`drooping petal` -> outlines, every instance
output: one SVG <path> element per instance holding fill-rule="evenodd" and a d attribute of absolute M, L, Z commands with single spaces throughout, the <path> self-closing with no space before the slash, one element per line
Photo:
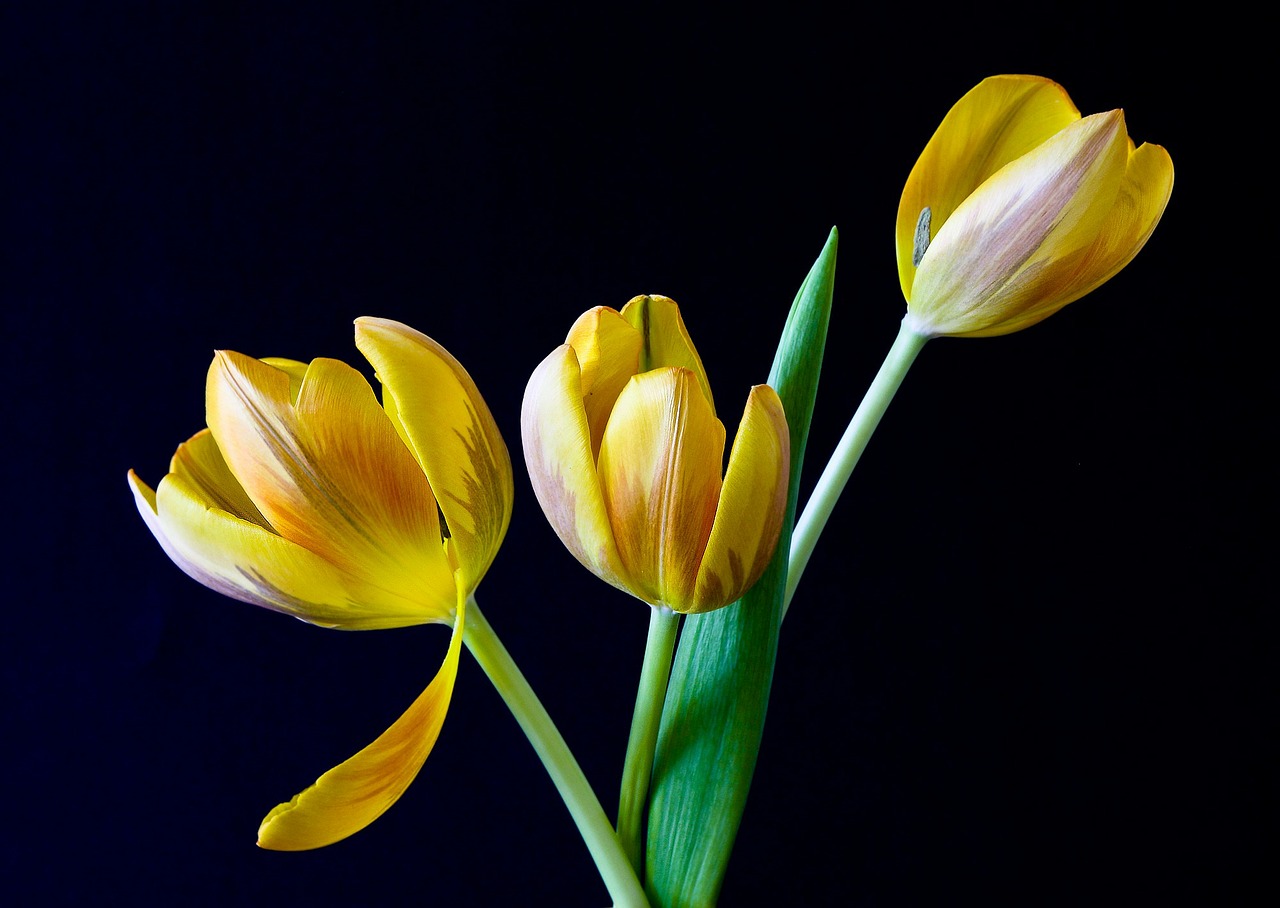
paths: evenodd
<path fill-rule="evenodd" d="M 1120 110 L 1081 119 L 998 172 L 966 199 L 935 237 L 919 266 L 908 305 L 911 316 L 923 333 L 942 335 L 1005 333 L 997 328 L 1025 316 L 1029 306 L 1043 310 L 1040 319 L 1061 307 L 1058 262 L 1071 259 L 1090 247 L 1107 221 L 1124 176 L 1129 144 Z"/>
<path fill-rule="evenodd" d="M 274 809 L 264 818 L 258 833 L 258 846 L 271 850 L 296 851 L 322 847 L 348 837 L 376 820 L 402 795 L 426 761 L 438 737 L 447 712 L 457 673 L 465 614 L 465 599 L 460 596 L 451 640 L 442 667 L 427 688 L 390 728 L 357 754 L 320 776 L 313 785 Z"/>
<path fill-rule="evenodd" d="M 910 173 L 900 202 L 896 230 L 898 268 L 904 297 L 911 300 L 915 271 L 912 260 L 916 223 L 923 208 L 931 208 L 932 235 L 936 235 L 959 205 L 994 173 L 1079 119 L 1080 114 L 1061 85 L 1036 76 L 1004 75 L 987 78 L 961 98 L 944 118 Z"/>
<path fill-rule="evenodd" d="M 566 343 L 552 352 L 532 373 L 522 402 L 521 433 L 526 464 L 535 494 L 550 524 L 570 552 L 593 573 L 622 590 L 628 588 L 602 494 L 581 391 L 579 366 L 573 348 Z"/>
<path fill-rule="evenodd" d="M 449 620 L 454 596 L 454 579 L 444 552 L 435 499 L 420 468 L 358 372 L 335 360 L 318 359 L 310 365 L 292 404 L 287 374 L 274 367 L 236 353 L 221 352 L 210 367 L 206 404 L 210 429 L 230 469 L 275 532 L 368 586 L 382 589 L 390 599 L 419 602 L 420 621 Z"/>
<path fill-rule="evenodd" d="M 721 486 L 721 470 L 725 433 L 691 370 L 667 367 L 635 376 L 620 395 L 606 430 L 598 462 L 601 488 L 631 592 L 646 601 L 684 611 L 692 598 L 698 570 L 711 530 Z"/>
<path fill-rule="evenodd" d="M 760 578 L 771 558 L 777 544 L 786 509 L 790 464 L 790 436 L 782 404 L 775 391 L 765 384 L 752 388 L 730 454 L 712 530 L 698 573 L 697 582 L 689 612 L 709 611 L 736 601 Z"/>
<path fill-rule="evenodd" d="M 475 589 L 495 557 L 508 526 L 514 498 L 513 472 L 508 451 L 491 413 L 473 380 L 459 362 L 434 340 L 398 322 L 364 316 L 356 320 L 356 344 L 375 369 L 383 385 L 384 405 L 394 414 L 434 492 L 445 519 L 467 589 Z"/>
<path fill-rule="evenodd" d="M 677 304 L 668 297 L 657 295 L 641 295 L 635 297 L 624 306 L 620 313 L 641 333 L 644 345 L 641 352 L 639 372 L 648 371 L 666 367 L 688 368 L 696 376 L 699 387 L 714 411 L 714 401 L 705 369 L 687 330 Z"/>
<path fill-rule="evenodd" d="M 583 402 L 590 431 L 593 456 L 598 457 L 604 430 L 616 399 L 632 375 L 638 373 L 643 339 L 640 332 L 615 310 L 605 307 L 596 307 L 578 317 L 565 339 L 573 349 L 578 361 Z"/>
<path fill-rule="evenodd" d="M 275 534 L 239 488 L 222 484 L 218 474 L 230 475 L 207 429 L 178 449 L 171 472 L 154 491 L 130 471 L 129 480 L 140 513 L 170 559 L 188 575 L 211 589 L 235 599 L 288 614 L 317 625 L 347 629 L 374 629 L 420 624 L 452 610 L 453 596 L 425 610 L 420 596 L 410 600 L 347 574 L 316 554 Z"/>

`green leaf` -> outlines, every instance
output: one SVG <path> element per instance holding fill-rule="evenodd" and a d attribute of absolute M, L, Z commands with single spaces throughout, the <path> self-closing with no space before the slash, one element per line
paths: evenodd
<path fill-rule="evenodd" d="M 798 484 L 816 393 L 830 314 L 838 235 L 835 228 L 798 292 L 784 328 L 769 379 L 784 404 L 790 430 L 792 455 L 787 509 L 777 550 L 761 580 L 736 605 L 686 618 L 672 672 L 655 755 L 647 839 L 646 888 L 654 908 L 699 908 L 716 904 L 745 805 L 761 741 L 777 647 L 791 536 L 796 511 Z"/>

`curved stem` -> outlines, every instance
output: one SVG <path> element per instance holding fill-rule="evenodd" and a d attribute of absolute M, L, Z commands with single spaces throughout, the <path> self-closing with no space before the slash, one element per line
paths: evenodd
<path fill-rule="evenodd" d="M 646 807 L 657 737 L 665 699 L 680 615 L 664 607 L 652 606 L 648 634 L 622 778 L 618 819 L 618 835 L 623 849 L 638 875 L 643 873 L 642 823 Z"/>
<path fill-rule="evenodd" d="M 571 814 L 596 864 L 615 905 L 630 908 L 648 908 L 648 901 L 605 813 L 581 769 L 544 707 L 476 604 L 473 596 L 468 603 L 463 640 L 509 708 L 538 754 Z"/>
<path fill-rule="evenodd" d="M 929 337 L 912 331 L 904 320 L 891 348 L 818 481 L 794 529 L 791 544 L 787 584 L 783 602 L 783 618 L 794 594 L 795 589 L 830 515 L 852 472 L 911 365 Z"/>

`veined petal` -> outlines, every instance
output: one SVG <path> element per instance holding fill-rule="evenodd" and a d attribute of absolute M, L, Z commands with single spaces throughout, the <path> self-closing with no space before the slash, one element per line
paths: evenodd
<path fill-rule="evenodd" d="M 1120 110 L 1083 118 L 998 172 L 964 201 L 934 239 L 918 268 L 908 307 L 913 318 L 929 333 L 944 335 L 974 334 L 997 328 L 1020 317 L 1029 305 L 1048 309 L 1040 318 L 1061 307 L 1056 263 L 1077 256 L 1093 244 L 1113 208 L 1125 171 L 1129 144 Z"/>
<path fill-rule="evenodd" d="M 459 596 L 451 642 L 440 670 L 425 690 L 395 723 L 362 751 L 320 776 L 314 785 L 272 810 L 261 823 L 257 845 L 267 849 L 285 851 L 307 850 L 331 844 L 358 832 L 383 814 L 405 791 L 426 761 L 441 731 L 457 675 L 465 613 L 465 595 Z"/>
<path fill-rule="evenodd" d="M 233 352 L 220 352 L 209 370 L 206 405 L 210 429 L 232 473 L 276 533 L 317 555 L 367 586 L 383 589 L 391 599 L 421 602 L 420 621 L 448 620 L 454 596 L 454 578 L 444 552 L 436 504 L 426 478 L 359 372 L 335 360 L 317 359 L 308 368 L 293 404 L 290 400 L 288 375 L 272 366 Z M 450 602 L 447 611 L 440 611 L 440 601 Z"/>
<path fill-rule="evenodd" d="M 699 570 L 692 604 L 685 610 L 689 612 L 709 611 L 736 601 L 760 578 L 775 551 L 786 509 L 790 464 L 790 436 L 782 404 L 776 392 L 766 384 L 752 388 L 730 455 L 712 529 Z"/>
<path fill-rule="evenodd" d="M 615 310 L 605 307 L 596 307 L 578 317 L 565 339 L 573 349 L 578 361 L 583 402 L 590 431 L 593 456 L 598 458 L 600 445 L 609 415 L 618 396 L 630 377 L 638 372 L 643 339 L 640 332 Z"/>
<path fill-rule="evenodd" d="M 550 353 L 534 371 L 528 383 L 522 404 L 521 431 L 524 454 L 532 486 L 548 521 L 570 552 L 593 573 L 622 590 L 628 588 L 601 490 L 581 389 L 579 366 L 574 349 L 566 343 Z"/>
<path fill-rule="evenodd" d="M 657 295 L 638 295 L 628 302 L 620 312 L 640 333 L 644 344 L 640 356 L 640 373 L 665 367 L 676 367 L 688 369 L 696 376 L 699 387 L 714 411 L 714 400 L 704 367 L 684 323 L 677 304 L 668 297 Z"/>
<path fill-rule="evenodd" d="M 1038 146 L 1081 117 L 1062 86 L 1037 76 L 1004 75 L 985 79 L 958 101 L 944 118 L 910 173 L 900 203 L 896 228 L 898 268 L 904 297 L 910 301 L 915 273 L 912 257 L 916 224 L 923 207 L 931 208 L 932 232 L 935 236 L 959 205 L 995 172 Z"/>
<path fill-rule="evenodd" d="M 129 480 L 138 510 L 170 559 L 189 576 L 215 591 L 244 602 L 281 612 L 318 625 L 353 630 L 388 628 L 419 624 L 449 615 L 454 605 L 453 599 L 425 603 L 422 595 L 410 601 L 345 573 L 321 557 L 281 537 L 267 527 L 224 510 L 208 498 L 189 476 L 176 473 L 166 475 L 155 492 L 130 471 Z"/>
<path fill-rule="evenodd" d="M 722 482 L 721 471 L 725 431 L 699 387 L 696 375 L 689 369 L 666 367 L 633 377 L 619 397 L 605 432 L 599 460 L 601 488 L 631 592 L 646 601 L 684 611 L 692 599 L 699 566 L 711 531 Z"/>
<path fill-rule="evenodd" d="M 1170 198 L 1174 176 L 1172 161 L 1167 151 L 1159 145 L 1144 144 L 1129 153 L 1126 170 L 1117 195 L 1093 244 L 1081 252 L 1076 262 L 1064 262 L 1063 273 L 1056 276 L 1058 308 L 1087 294 L 1111 278 L 1128 264 L 1151 236 Z"/>
<path fill-rule="evenodd" d="M 254 504 L 227 465 L 210 431 L 206 428 L 181 445 L 171 460 L 170 473 L 182 477 L 190 483 L 197 496 L 212 506 L 272 531 L 269 523 Z"/>
<path fill-rule="evenodd" d="M 514 499 L 514 484 L 510 456 L 493 417 L 473 380 L 459 362 L 433 339 L 398 322 L 364 316 L 356 320 L 356 345 L 374 367 L 383 385 L 384 403 L 403 429 L 415 457 L 428 478 L 446 522 L 467 590 L 474 590 L 492 562 L 507 531 Z"/>

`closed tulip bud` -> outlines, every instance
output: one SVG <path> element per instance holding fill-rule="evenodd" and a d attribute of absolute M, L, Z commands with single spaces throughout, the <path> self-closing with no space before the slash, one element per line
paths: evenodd
<path fill-rule="evenodd" d="M 1119 109 L 1082 118 L 1062 86 L 1037 76 L 989 77 L 964 96 L 945 117 L 909 175 L 899 206 L 896 234 L 899 279 L 908 304 L 907 326 L 922 336 L 994 336 L 1015 332 L 1038 322 L 1106 282 L 1129 263 L 1150 237 L 1166 206 L 1173 184 L 1173 163 L 1164 148 L 1147 143 L 1135 148 Z"/>
<path fill-rule="evenodd" d="M 528 384 L 522 410 L 522 434 L 526 462 L 537 498 L 557 534 L 578 560 L 601 578 L 648 603 L 683 613 L 708 612 L 734 602 L 760 578 L 777 544 L 786 502 L 790 452 L 789 435 L 780 399 L 766 384 L 752 388 L 726 468 L 722 467 L 726 431 L 716 416 L 708 378 L 674 301 L 660 296 L 637 296 L 618 311 L 600 306 L 587 312 L 572 326 L 566 341 L 539 364 Z"/>

